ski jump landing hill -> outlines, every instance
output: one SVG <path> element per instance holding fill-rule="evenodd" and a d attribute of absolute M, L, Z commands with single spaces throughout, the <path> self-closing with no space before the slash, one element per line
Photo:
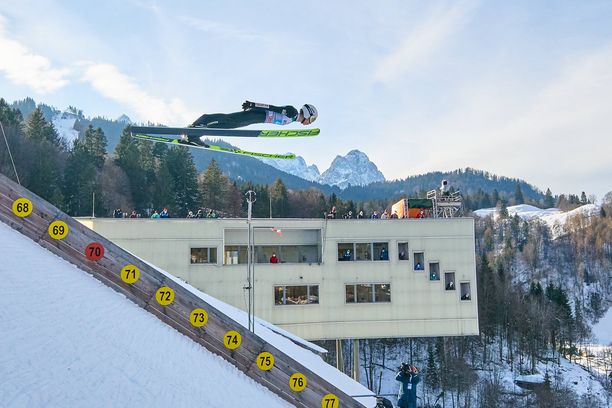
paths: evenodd
<path fill-rule="evenodd" d="M 287 354 L 276 348 L 232 319 L 197 295 L 155 268 L 129 253 L 70 217 L 33 193 L 0 174 L 0 221 L 6 224 L 58 256 L 66 260 L 126 297 L 165 323 L 210 351 L 222 357 L 250 377 L 296 407 L 313 408 L 364 407 L 361 403 Z"/>

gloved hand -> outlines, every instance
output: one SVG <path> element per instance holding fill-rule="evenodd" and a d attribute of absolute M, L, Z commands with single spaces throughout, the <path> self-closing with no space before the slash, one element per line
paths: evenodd
<path fill-rule="evenodd" d="M 246 111 L 254 106 L 254 103 L 247 100 L 242 104 L 242 109 Z"/>

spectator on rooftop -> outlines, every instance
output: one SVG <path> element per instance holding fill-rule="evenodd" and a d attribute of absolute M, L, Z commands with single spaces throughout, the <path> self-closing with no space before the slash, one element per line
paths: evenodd
<path fill-rule="evenodd" d="M 160 217 L 160 215 L 156 209 L 152 215 L 151 214 L 151 219 L 159 219 Z"/>
<path fill-rule="evenodd" d="M 170 218 L 170 216 L 167 208 L 165 206 L 162 211 L 160 213 L 160 218 Z"/>
<path fill-rule="evenodd" d="M 371 217 L 373 219 L 379 219 L 380 217 L 377 211 L 375 209 Z"/>

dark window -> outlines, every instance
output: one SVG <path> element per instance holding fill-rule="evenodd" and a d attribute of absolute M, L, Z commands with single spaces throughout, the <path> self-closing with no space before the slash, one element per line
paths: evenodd
<path fill-rule="evenodd" d="M 382 284 L 355 284 L 345 285 L 346 303 L 387 303 L 391 301 L 391 285 L 387 282 Z"/>
<path fill-rule="evenodd" d="M 355 246 L 355 260 L 360 261 L 370 261 L 372 260 L 371 253 L 371 243 L 356 243 Z"/>
<path fill-rule="evenodd" d="M 398 245 L 398 259 L 401 260 L 407 260 L 409 259 L 408 250 L 408 243 L 406 242 L 399 242 Z"/>
<path fill-rule="evenodd" d="M 378 303 L 381 302 L 391 302 L 391 288 L 390 284 L 375 284 L 374 287 L 374 302 Z"/>
<path fill-rule="evenodd" d="M 445 272 L 445 289 L 448 290 L 455 290 L 455 273 L 453 272 Z"/>
<path fill-rule="evenodd" d="M 430 262 L 429 264 L 429 268 L 430 280 L 433 281 L 439 281 L 440 279 L 440 270 L 439 263 L 437 262 Z"/>
<path fill-rule="evenodd" d="M 461 300 L 471 300 L 471 296 L 470 283 L 468 282 L 463 282 L 460 284 Z"/>
<path fill-rule="evenodd" d="M 355 258 L 353 258 L 354 247 L 353 243 L 338 243 L 338 260 L 341 261 L 351 261 Z"/>
<path fill-rule="evenodd" d="M 388 243 L 384 242 L 377 242 L 373 243 L 373 248 L 374 260 L 389 260 L 388 249 Z"/>
<path fill-rule="evenodd" d="M 215 247 L 213 248 L 191 248 L 191 263 L 193 264 L 204 263 L 217 264 L 217 248 Z"/>
<path fill-rule="evenodd" d="M 423 271 L 424 269 L 424 253 L 422 252 L 415 252 L 414 255 L 414 270 L 417 271 Z"/>

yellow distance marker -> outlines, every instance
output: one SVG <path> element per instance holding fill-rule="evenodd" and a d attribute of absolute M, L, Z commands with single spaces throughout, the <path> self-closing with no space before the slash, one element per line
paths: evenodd
<path fill-rule="evenodd" d="M 321 404 L 322 408 L 339 408 L 339 398 L 333 394 L 329 394 L 325 395 L 322 399 Z"/>
<path fill-rule="evenodd" d="M 140 274 L 139 268 L 134 265 L 130 264 L 128 264 L 123 267 L 120 274 L 122 281 L 128 284 L 132 284 L 138 281 Z"/>
<path fill-rule="evenodd" d="M 226 332 L 224 336 L 224 343 L 225 347 L 231 350 L 233 350 L 239 347 L 240 347 L 242 339 L 240 333 L 232 330 L 227 332 Z"/>
<path fill-rule="evenodd" d="M 274 357 L 271 353 L 267 352 L 264 351 L 257 356 L 256 361 L 258 368 L 264 371 L 268 371 L 272 369 L 274 365 Z"/>
<path fill-rule="evenodd" d="M 157 291 L 155 296 L 157 301 L 160 305 L 165 306 L 169 305 L 173 302 L 174 298 L 174 292 L 170 287 L 164 286 L 165 287 L 160 287 Z"/>
<path fill-rule="evenodd" d="M 207 322 L 208 320 L 208 316 L 207 312 L 203 309 L 199 308 L 193 309 L 190 315 L 190 323 L 195 327 L 200 327 L 204 326 Z"/>
<path fill-rule="evenodd" d="M 297 372 L 299 373 L 294 373 L 289 379 L 289 385 L 292 390 L 296 392 L 300 392 L 304 390 L 306 388 L 307 384 L 307 380 L 304 374 Z"/>
<path fill-rule="evenodd" d="M 19 217 L 26 217 L 31 214 L 33 208 L 33 204 L 29 199 L 25 198 L 18 198 L 13 202 L 12 206 L 12 210 L 15 215 Z"/>
<path fill-rule="evenodd" d="M 68 226 L 65 222 L 60 220 L 56 220 L 51 223 L 48 228 L 48 232 L 51 238 L 58 240 L 65 238 L 68 234 L 69 230 Z"/>

